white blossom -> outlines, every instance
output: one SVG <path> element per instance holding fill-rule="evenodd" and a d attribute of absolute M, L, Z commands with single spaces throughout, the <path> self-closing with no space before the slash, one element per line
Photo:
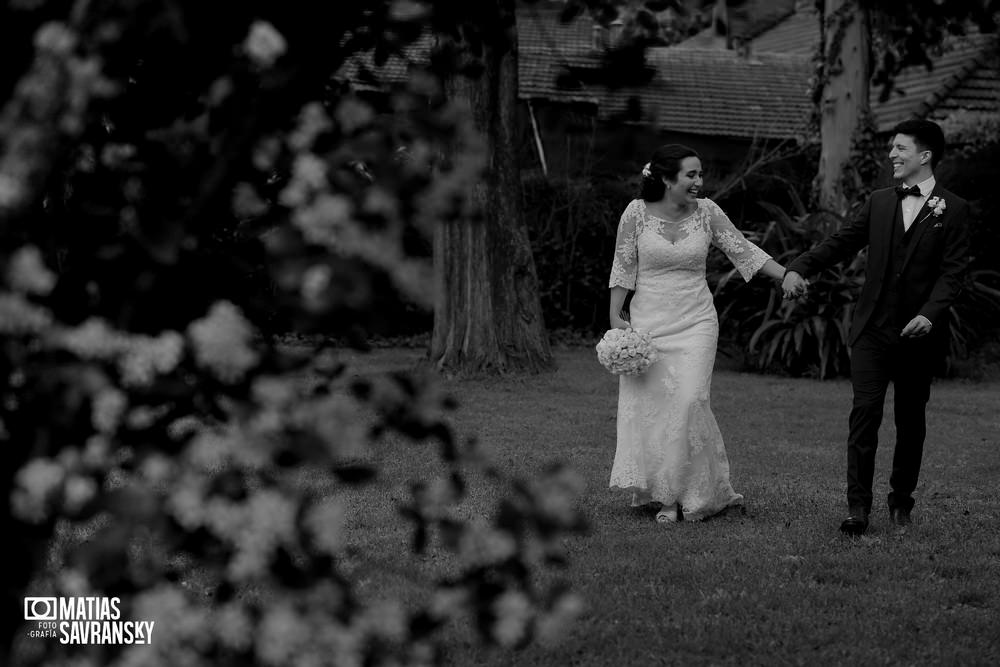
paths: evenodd
<path fill-rule="evenodd" d="M 144 459 L 140 467 L 140 471 L 151 487 L 159 489 L 165 488 L 171 478 L 176 467 L 173 460 L 161 454 L 152 454 Z"/>
<path fill-rule="evenodd" d="M 123 345 L 124 353 L 119 360 L 119 368 L 122 375 L 122 382 L 127 386 L 148 386 L 155 378 L 157 374 L 167 374 L 174 370 L 183 356 L 184 339 L 177 331 L 165 331 L 155 338 L 138 335 L 126 339 Z"/>
<path fill-rule="evenodd" d="M 250 346 L 253 333 L 251 326 L 236 306 L 226 300 L 214 303 L 206 317 L 191 323 L 188 329 L 188 334 L 193 343 L 195 357 L 199 364 L 207 368 L 221 381 L 231 383 L 241 380 L 245 374 L 258 361 L 258 355 Z"/>
<path fill-rule="evenodd" d="M 308 644 L 310 629 L 303 623 L 294 609 L 284 604 L 279 603 L 270 607 L 265 611 L 257 629 L 255 645 L 257 656 L 263 664 L 283 667 L 294 663 L 293 658 L 300 647 Z"/>
<path fill-rule="evenodd" d="M 270 67 L 287 49 L 287 44 L 285 38 L 269 22 L 257 20 L 251 25 L 250 30 L 244 44 L 244 50 L 253 62 L 262 67 Z"/>
<path fill-rule="evenodd" d="M 52 290 L 56 282 L 56 276 L 45 265 L 40 251 L 34 246 L 23 246 L 11 257 L 8 269 L 8 281 L 13 290 L 27 294 L 46 295 Z"/>
<path fill-rule="evenodd" d="M 25 190 L 21 180 L 7 173 L 0 173 L 0 209 L 7 208 L 12 208 L 16 206 L 24 196 Z"/>
<path fill-rule="evenodd" d="M 172 488 L 166 504 L 169 512 L 182 526 L 189 530 L 194 530 L 203 526 L 206 520 L 205 494 L 201 483 L 191 478 L 187 478 L 182 480 Z"/>
<path fill-rule="evenodd" d="M 308 188 L 312 190 L 320 190 L 325 188 L 327 184 L 327 167 L 326 162 L 315 155 L 311 153 L 304 153 L 297 156 L 293 162 L 292 171 L 292 179 L 301 182 Z"/>
<path fill-rule="evenodd" d="M 365 630 L 369 636 L 374 636 L 377 641 L 385 641 L 397 644 L 404 642 L 408 636 L 408 616 L 402 604 L 397 600 L 380 600 L 365 609 L 359 622 L 360 626 Z"/>
<path fill-rule="evenodd" d="M 111 328 L 104 320 L 97 318 L 89 318 L 78 326 L 64 330 L 56 337 L 56 343 L 83 359 L 93 359 L 98 360 L 111 359 L 121 351 L 127 345 L 125 336 Z"/>
<path fill-rule="evenodd" d="M 367 451 L 368 439 L 368 426 L 362 418 L 362 408 L 356 400 L 344 393 L 334 393 L 324 397 L 293 405 L 288 417 L 288 423 L 292 426 L 301 429 L 311 429 L 320 440 L 327 446 L 329 454 L 336 460 L 352 459 L 361 456 Z"/>
<path fill-rule="evenodd" d="M 309 102 L 300 112 L 298 125 L 293 132 L 289 135 L 288 142 L 289 147 L 298 152 L 310 149 L 318 136 L 332 127 L 332 123 L 322 104 L 318 102 Z"/>
<path fill-rule="evenodd" d="M 31 304 L 20 295 L 8 293 L 0 293 L 0 332 L 11 334 L 20 334 L 39 333 L 51 325 L 52 318 L 48 310 Z"/>
<path fill-rule="evenodd" d="M 13 513 L 25 521 L 40 523 L 47 518 L 49 511 L 49 504 L 53 496 L 62 486 L 66 476 L 66 472 L 63 466 L 53 460 L 45 458 L 34 458 L 17 472 L 11 502 Z"/>
<path fill-rule="evenodd" d="M 279 139 L 271 135 L 260 140 L 254 149 L 252 160 L 254 167 L 260 171 L 265 172 L 271 171 L 274 167 L 275 162 L 281 150 L 281 143 Z"/>
<path fill-rule="evenodd" d="M 242 182 L 235 187 L 232 202 L 233 212 L 239 218 L 243 219 L 259 217 L 267 213 L 270 207 L 258 194 L 255 188 L 250 183 Z"/>
<path fill-rule="evenodd" d="M 92 589 L 88 576 L 78 569 L 72 567 L 60 569 L 57 576 L 59 590 L 68 596 L 80 597 L 87 596 L 92 594 Z"/>
<path fill-rule="evenodd" d="M 169 437 L 174 440 L 181 440 L 199 431 L 203 425 L 202 421 L 198 418 L 192 415 L 186 415 L 173 420 L 167 427 L 167 432 Z"/>
<path fill-rule="evenodd" d="M 429 613 L 435 617 L 441 619 L 455 618 L 464 610 L 469 600 L 469 593 L 467 589 L 459 587 L 438 588 L 432 596 L 428 608 Z"/>
<path fill-rule="evenodd" d="M 513 590 L 508 590 L 497 598 L 493 604 L 495 620 L 492 630 L 492 635 L 500 645 L 509 647 L 515 645 L 525 637 L 533 613 L 531 601 L 523 593 Z"/>
<path fill-rule="evenodd" d="M 87 439 L 82 453 L 81 460 L 83 464 L 92 468 L 97 469 L 103 468 L 108 464 L 111 447 L 108 437 L 104 434 L 96 434 Z"/>
<path fill-rule="evenodd" d="M 226 603 L 213 616 L 215 633 L 225 647 L 238 651 L 244 651 L 252 646 L 254 638 L 254 630 L 253 623 L 245 608 L 237 603 Z"/>
<path fill-rule="evenodd" d="M 353 205 L 350 199 L 342 195 L 333 195 L 324 193 L 318 196 L 310 205 L 299 208 L 293 214 L 293 223 L 301 230 L 306 241 L 320 245 L 335 246 L 342 239 L 352 220 L 353 210 Z"/>
<path fill-rule="evenodd" d="M 467 527 L 459 540 L 459 554 L 463 562 L 469 566 L 488 566 L 500 563 L 506 560 L 516 553 L 517 544 L 514 538 L 509 532 L 496 529 L 481 522 L 472 522 Z"/>
<path fill-rule="evenodd" d="M 185 452 L 186 459 L 197 468 L 209 472 L 222 469 L 233 455 L 234 445 L 228 434 L 214 429 L 200 432 L 192 439 Z"/>
<path fill-rule="evenodd" d="M 96 482 L 91 478 L 78 475 L 71 475 L 64 486 L 64 491 L 63 506 L 70 513 L 75 513 L 79 511 L 96 496 L 98 488 Z"/>
<path fill-rule="evenodd" d="M 329 555 L 338 555 L 343 545 L 346 515 L 342 502 L 332 498 L 327 498 L 310 507 L 304 519 L 304 526 L 310 533 L 318 549 Z"/>
<path fill-rule="evenodd" d="M 412 0 L 393 0 L 390 9 L 390 17 L 395 21 L 416 21 L 426 16 L 430 10 L 426 4 Z"/>
<path fill-rule="evenodd" d="M 283 407 L 295 400 L 296 394 L 294 384 L 286 378 L 279 376 L 258 376 L 253 383 L 251 389 L 254 400 L 263 405 L 271 407 Z"/>
<path fill-rule="evenodd" d="M 237 551 L 229 567 L 230 576 L 238 580 L 259 576 L 269 563 L 275 549 L 282 544 L 289 543 L 294 537 L 297 506 L 293 501 L 275 491 L 261 491 L 253 494 L 243 508 L 242 522 L 237 525 L 236 545 Z"/>
<path fill-rule="evenodd" d="M 76 47 L 77 37 L 65 24 L 57 22 L 47 22 L 36 31 L 34 41 L 36 49 L 60 56 L 67 56 Z"/>
<path fill-rule="evenodd" d="M 336 110 L 337 121 L 345 133 L 349 134 L 371 123 L 375 115 L 371 106 L 353 97 L 349 97 L 341 101 Z"/>
<path fill-rule="evenodd" d="M 114 143 L 109 143 L 103 147 L 100 158 L 101 163 L 110 168 L 118 168 L 136 155 L 137 151 L 136 147 L 132 144 Z"/>
<path fill-rule="evenodd" d="M 106 387 L 98 392 L 92 399 L 91 414 L 91 420 L 96 430 L 103 433 L 111 433 L 117 429 L 127 406 L 127 396 L 119 390 L 112 387 Z"/>
<path fill-rule="evenodd" d="M 332 268 L 326 264 L 318 264 L 310 267 L 303 272 L 301 292 L 304 303 L 309 308 L 316 309 L 320 308 L 329 289 L 332 277 Z"/>

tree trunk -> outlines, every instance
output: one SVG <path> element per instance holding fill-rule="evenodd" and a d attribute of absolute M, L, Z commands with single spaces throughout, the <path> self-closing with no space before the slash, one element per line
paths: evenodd
<path fill-rule="evenodd" d="M 850 167 L 854 138 L 862 129 L 862 120 L 869 107 L 870 31 L 867 10 L 855 0 L 825 0 L 822 36 L 824 81 L 820 104 L 821 150 L 818 173 L 814 184 L 820 208 L 841 215 L 846 213 L 850 204 L 844 192 L 844 170 Z"/>
<path fill-rule="evenodd" d="M 483 46 L 483 73 L 475 79 L 457 77 L 450 85 L 451 92 L 468 100 L 477 130 L 483 135 L 488 153 L 486 172 L 471 194 L 481 217 L 476 221 L 461 220 L 443 223 L 436 228 L 434 248 L 436 282 L 434 326 L 430 351 L 431 361 L 441 370 L 466 373 L 523 371 L 536 372 L 553 366 L 540 303 L 537 277 L 523 213 L 520 173 L 516 157 L 517 101 L 517 50 L 513 0 L 498 0 L 499 25 L 510 26 L 496 39 L 487 38 Z"/>

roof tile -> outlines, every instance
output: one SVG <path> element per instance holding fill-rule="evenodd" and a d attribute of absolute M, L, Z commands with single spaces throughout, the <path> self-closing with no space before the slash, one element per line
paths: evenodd
<path fill-rule="evenodd" d="M 753 41 L 752 53 L 744 57 L 723 49 L 698 49 L 689 45 L 647 49 L 647 62 L 655 71 L 647 84 L 613 88 L 595 81 L 602 59 L 592 47 L 592 22 L 582 17 L 566 24 L 559 21 L 557 7 L 531 6 L 519 12 L 519 94 L 520 98 L 595 105 L 598 118 L 651 123 L 673 131 L 737 137 L 797 138 L 805 131 L 811 108 L 807 87 L 811 71 L 811 51 L 819 36 L 814 12 L 797 12 Z M 936 60 L 934 68 L 908 67 L 896 78 L 895 91 L 884 103 L 878 100 L 879 89 L 872 88 L 872 108 L 879 130 L 886 131 L 899 121 L 912 116 L 939 115 L 956 107 L 1000 111 L 1000 68 L 985 57 L 996 45 L 995 36 L 974 34 L 958 40 Z M 340 75 L 368 89 L 406 80 L 410 65 L 427 63 L 433 40 L 428 34 L 407 50 L 405 57 L 393 56 L 381 67 L 373 67 L 370 54 L 360 54 L 349 60 Z M 376 76 L 372 81 L 362 76 L 365 68 Z"/>

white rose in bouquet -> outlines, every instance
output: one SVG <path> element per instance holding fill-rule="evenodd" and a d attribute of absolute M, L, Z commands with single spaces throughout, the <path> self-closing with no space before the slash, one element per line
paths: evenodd
<path fill-rule="evenodd" d="M 657 355 L 650 335 L 632 328 L 622 329 L 608 329 L 596 347 L 598 361 L 610 372 L 617 375 L 638 375 L 645 371 L 656 359 Z"/>

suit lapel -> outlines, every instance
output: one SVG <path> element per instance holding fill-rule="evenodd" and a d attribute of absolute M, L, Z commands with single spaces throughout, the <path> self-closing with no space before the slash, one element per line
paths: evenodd
<path fill-rule="evenodd" d="M 913 225 L 922 225 L 927 219 L 930 216 L 931 210 L 928 204 L 935 196 L 938 196 L 938 188 L 936 184 L 935 187 L 927 198 L 922 207 L 914 218 Z"/>
<path fill-rule="evenodd" d="M 878 225 L 877 233 L 873 235 L 873 250 L 875 250 L 874 241 L 880 242 L 876 252 L 884 265 L 888 263 L 891 249 L 893 227 L 896 223 L 896 215 L 901 216 L 900 201 L 893 191 L 887 190 L 883 196 L 873 200 L 872 220 Z"/>

